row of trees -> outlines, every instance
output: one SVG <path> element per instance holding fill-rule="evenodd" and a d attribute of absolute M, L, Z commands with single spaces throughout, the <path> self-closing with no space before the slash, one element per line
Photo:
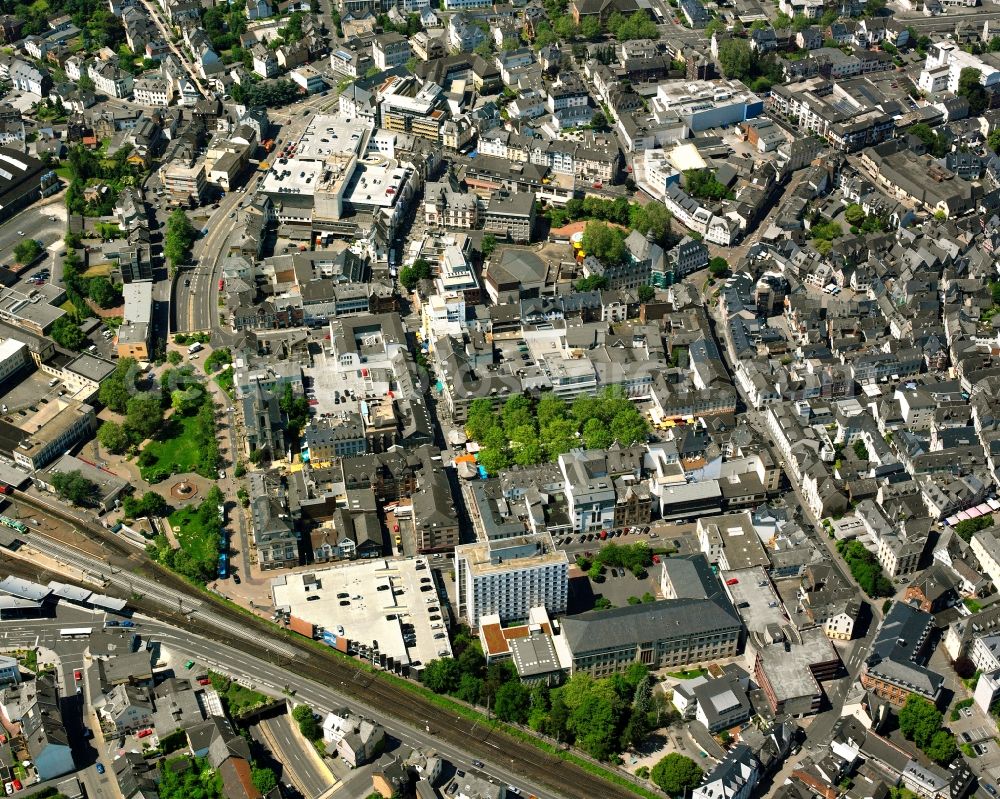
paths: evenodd
<path fill-rule="evenodd" d="M 837 542 L 837 549 L 847 564 L 854 578 L 867 595 L 874 598 L 883 597 L 891 597 L 894 592 L 892 583 L 884 575 L 876 557 L 859 542 L 855 540 L 849 542 L 843 541 Z"/>
<path fill-rule="evenodd" d="M 467 702 L 486 707 L 500 720 L 527 725 L 562 742 L 575 744 L 594 757 L 605 760 L 641 743 L 650 732 L 673 718 L 673 712 L 662 695 L 654 696 L 652 680 L 645 665 L 636 663 L 624 673 L 596 681 L 587 674 L 575 674 L 564 686 L 551 689 L 544 685 L 529 688 L 521 683 L 509 661 L 496 662 L 487 666 L 479 643 L 465 631 L 456 635 L 453 646 L 455 657 L 429 661 L 421 675 L 422 683 L 435 693 L 448 694 Z"/>
<path fill-rule="evenodd" d="M 634 544 L 620 545 L 611 542 L 603 546 L 592 560 L 582 556 L 577 559 L 577 564 L 582 570 L 587 571 L 590 578 L 600 581 L 605 567 L 615 567 L 627 569 L 639 579 L 645 579 L 647 575 L 647 569 L 652 563 L 652 552 L 646 542 L 638 542 Z"/>
<path fill-rule="evenodd" d="M 171 267 L 175 269 L 189 258 L 193 244 L 197 237 L 197 232 L 183 209 L 177 208 L 172 212 L 167 221 L 164 239 L 164 254 L 170 263 Z"/>
<path fill-rule="evenodd" d="M 648 426 L 642 415 L 620 389 L 609 388 L 597 396 L 580 396 L 570 405 L 553 393 L 545 393 L 537 398 L 524 395 L 511 396 L 505 403 L 500 414 L 496 413 L 489 398 L 478 398 L 471 404 L 466 425 L 467 435 L 480 444 L 479 462 L 488 473 L 496 473 L 514 464 L 525 466 L 556 459 L 559 455 L 581 445 L 589 449 L 606 449 L 616 441 L 625 446 L 647 440 Z"/>
<path fill-rule="evenodd" d="M 898 715 L 900 730 L 907 739 L 914 741 L 917 745 L 929 758 L 942 765 L 946 765 L 952 761 L 956 754 L 956 745 L 953 733 L 948 729 L 942 727 L 943 715 L 934 704 L 916 695 L 910 695 Z"/>

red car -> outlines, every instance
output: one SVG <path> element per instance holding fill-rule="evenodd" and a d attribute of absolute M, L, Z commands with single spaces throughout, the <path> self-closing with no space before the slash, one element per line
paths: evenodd
<path fill-rule="evenodd" d="M 74 679 L 79 682 L 82 678 L 82 671 L 80 670 L 75 670 L 74 673 Z"/>
<path fill-rule="evenodd" d="M 654 554 L 652 557 L 652 561 L 654 564 L 658 564 L 661 562 L 660 559 L 659 555 Z"/>
<path fill-rule="evenodd" d="M 14 779 L 12 782 L 13 787 L 15 791 L 19 791 L 23 788 L 22 784 L 18 779 Z"/>
<path fill-rule="evenodd" d="M 202 678 L 198 680 L 199 684 L 204 686 L 205 685 L 210 685 L 212 681 L 208 678 Z"/>
<path fill-rule="evenodd" d="M 148 736 L 152 734 L 154 730 L 148 728 L 138 731 L 137 738 L 143 738 Z"/>

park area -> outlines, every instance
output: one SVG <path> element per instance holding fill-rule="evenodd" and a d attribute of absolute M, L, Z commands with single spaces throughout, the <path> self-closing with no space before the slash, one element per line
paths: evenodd
<path fill-rule="evenodd" d="M 166 535 L 160 534 L 148 548 L 150 556 L 192 581 L 203 584 L 216 578 L 220 551 L 224 547 L 223 518 L 220 510 L 223 506 L 223 494 L 217 486 L 211 489 L 200 504 L 188 506 L 174 511 L 167 519 L 178 548 L 174 548 Z"/>

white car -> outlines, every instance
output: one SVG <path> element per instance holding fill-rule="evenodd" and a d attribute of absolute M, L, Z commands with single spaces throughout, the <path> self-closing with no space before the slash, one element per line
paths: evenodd
<path fill-rule="evenodd" d="M 520 796 L 521 792 L 520 789 L 512 785 L 507 785 L 507 792 L 515 796 Z"/>

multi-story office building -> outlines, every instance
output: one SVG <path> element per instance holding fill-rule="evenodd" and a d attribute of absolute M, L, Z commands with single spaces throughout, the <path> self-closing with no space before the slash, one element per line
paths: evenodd
<path fill-rule="evenodd" d="M 568 591 L 568 560 L 565 551 L 555 549 L 550 535 L 546 533 L 456 546 L 455 551 L 458 615 L 465 617 L 474 629 L 483 615 L 496 614 L 504 621 L 526 619 L 531 607 L 544 606 L 551 615 L 566 612 Z"/>
<path fill-rule="evenodd" d="M 535 218 L 535 196 L 533 192 L 516 192 L 506 196 L 498 194 L 492 196 L 487 207 L 485 217 L 485 230 L 518 243 L 530 242 Z"/>
<path fill-rule="evenodd" d="M 391 131 L 406 133 L 436 142 L 440 141 L 441 126 L 448 116 L 443 100 L 443 91 L 441 87 L 431 82 L 421 84 L 420 80 L 411 75 L 391 77 L 379 87 L 381 122 L 381 126 Z"/>
<path fill-rule="evenodd" d="M 685 666 L 737 655 L 743 626 L 729 602 L 724 596 L 717 595 L 708 599 L 687 599 L 665 600 L 650 604 L 633 605 L 606 611 L 593 611 L 562 619 L 562 637 L 571 652 L 571 673 L 584 672 L 599 678 L 623 671 L 637 661 L 653 669 Z"/>

